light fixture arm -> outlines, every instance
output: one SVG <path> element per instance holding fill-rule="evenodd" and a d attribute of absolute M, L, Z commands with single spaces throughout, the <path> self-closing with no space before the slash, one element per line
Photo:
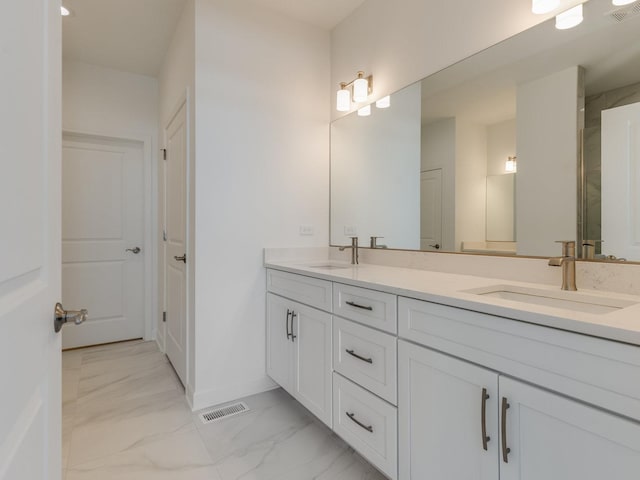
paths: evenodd
<path fill-rule="evenodd" d="M 365 76 L 365 71 L 358 71 L 356 78 L 355 78 L 349 82 L 340 82 L 340 86 L 342 90 L 347 89 L 347 88 L 353 90 L 354 83 L 359 79 L 365 78 L 368 83 L 368 93 L 369 95 L 373 93 L 373 75 Z M 350 92 L 353 94 L 353 91 Z"/>

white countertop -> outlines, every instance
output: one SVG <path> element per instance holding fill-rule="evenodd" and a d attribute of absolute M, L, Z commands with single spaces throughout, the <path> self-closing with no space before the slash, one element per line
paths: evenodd
<path fill-rule="evenodd" d="M 637 304 L 608 313 L 600 314 L 587 313 L 503 299 L 464 292 L 468 290 L 499 285 L 505 285 L 559 292 L 559 287 L 554 288 L 547 285 L 503 280 L 406 268 L 364 264 L 353 266 L 325 260 L 307 261 L 299 260 L 266 260 L 265 267 L 376 290 L 381 290 L 399 295 L 508 318 L 525 322 L 636 345 L 640 345 L 640 297 L 585 289 L 578 292 L 605 299 L 628 300 Z M 329 269 L 317 267 L 329 264 L 340 265 L 348 268 Z"/>

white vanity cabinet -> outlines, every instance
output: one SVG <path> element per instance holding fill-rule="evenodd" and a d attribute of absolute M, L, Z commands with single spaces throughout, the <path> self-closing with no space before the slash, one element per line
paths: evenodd
<path fill-rule="evenodd" d="M 499 475 L 498 452 L 498 374 L 488 370 L 404 341 L 398 341 L 399 383 L 398 413 L 399 421 L 399 480 L 421 480 L 425 479 L 454 480 L 497 480 Z"/>
<path fill-rule="evenodd" d="M 332 339 L 331 314 L 276 295 L 267 293 L 267 374 L 328 426 L 332 427 Z"/>
<path fill-rule="evenodd" d="M 556 480 L 600 480 L 604 479 L 633 480 L 640 478 L 640 424 L 622 418 L 576 401 L 506 377 L 500 377 L 500 428 L 506 435 L 500 437 L 500 480 L 520 480 L 533 479 Z"/>

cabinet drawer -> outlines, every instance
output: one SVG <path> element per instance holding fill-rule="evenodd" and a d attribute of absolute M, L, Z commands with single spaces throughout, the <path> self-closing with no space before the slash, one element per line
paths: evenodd
<path fill-rule="evenodd" d="M 287 298 L 327 311 L 331 311 L 332 303 L 332 295 L 331 282 L 306 276 L 268 269 L 267 272 L 267 290 Z"/>
<path fill-rule="evenodd" d="M 640 348 L 633 346 L 500 317 L 413 299 L 399 297 L 399 336 L 432 348 L 526 381 L 640 421 L 640 382 L 629 380 L 640 378 Z"/>
<path fill-rule="evenodd" d="M 397 331 L 397 319 L 396 315 L 397 305 L 396 295 L 337 283 L 333 283 L 333 308 L 334 313 L 343 317 L 349 319 L 395 334 Z"/>
<path fill-rule="evenodd" d="M 334 372 L 333 376 L 334 408 L 334 431 L 370 462 L 393 480 L 397 479 L 397 409 L 374 395 Z"/>
<path fill-rule="evenodd" d="M 372 329 L 334 316 L 333 323 L 333 358 L 335 370 L 350 379 L 393 404 L 397 404 L 397 342 L 396 337 Z"/>

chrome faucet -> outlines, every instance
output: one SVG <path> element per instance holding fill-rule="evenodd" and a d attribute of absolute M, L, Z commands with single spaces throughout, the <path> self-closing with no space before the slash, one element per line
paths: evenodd
<path fill-rule="evenodd" d="M 358 237 L 351 237 L 352 243 L 350 246 L 345 246 L 339 247 L 339 251 L 343 251 L 346 249 L 351 249 L 351 264 L 356 266 L 359 262 L 358 241 Z"/>
<path fill-rule="evenodd" d="M 377 242 L 377 240 L 385 237 L 371 236 L 370 239 L 370 248 L 374 249 L 378 248 L 379 249 L 386 249 L 387 247 L 387 245 L 379 245 Z"/>
<path fill-rule="evenodd" d="M 549 266 L 562 266 L 562 290 L 571 291 L 576 291 L 575 252 L 576 241 L 558 241 L 555 243 L 562 243 L 562 257 L 553 257 L 549 259 Z"/>

